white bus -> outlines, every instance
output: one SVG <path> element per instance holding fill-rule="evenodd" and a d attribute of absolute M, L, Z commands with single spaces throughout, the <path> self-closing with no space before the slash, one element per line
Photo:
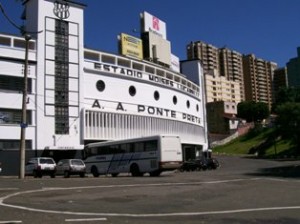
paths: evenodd
<path fill-rule="evenodd" d="M 179 136 L 157 135 L 158 136 L 153 136 L 130 139 L 111 141 L 95 143 L 91 143 L 85 146 L 84 153 L 84 161 L 86 165 L 86 169 L 88 173 L 92 173 L 94 177 L 105 174 L 111 174 L 112 176 L 116 176 L 120 173 L 130 173 L 134 176 L 142 176 L 146 173 L 148 173 L 152 176 L 159 176 L 162 171 L 179 169 L 182 164 L 182 157 L 181 142 Z"/>

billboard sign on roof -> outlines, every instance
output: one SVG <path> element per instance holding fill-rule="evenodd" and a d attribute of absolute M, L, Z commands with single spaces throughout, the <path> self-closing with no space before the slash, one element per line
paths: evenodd
<path fill-rule="evenodd" d="M 143 20 L 143 32 L 151 32 L 155 33 L 160 36 L 164 39 L 166 40 L 167 39 L 166 30 L 166 23 L 154 16 L 146 12 L 143 12 L 142 16 Z"/>
<path fill-rule="evenodd" d="M 143 53 L 142 40 L 140 39 L 127 34 L 122 33 L 121 36 L 121 54 L 126 56 L 133 57 L 140 59 L 143 59 Z"/>

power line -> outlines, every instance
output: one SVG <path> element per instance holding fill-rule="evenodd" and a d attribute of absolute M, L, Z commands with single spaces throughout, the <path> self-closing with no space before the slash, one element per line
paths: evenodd
<path fill-rule="evenodd" d="M 19 26 L 11 19 L 9 17 L 6 13 L 1 3 L 0 4 L 0 9 L 2 13 L 6 19 L 9 23 L 20 31 L 22 35 L 25 33 L 24 28 L 23 26 Z"/>

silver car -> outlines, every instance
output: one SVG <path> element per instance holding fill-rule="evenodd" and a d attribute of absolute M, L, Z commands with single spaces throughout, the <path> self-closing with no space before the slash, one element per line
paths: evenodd
<path fill-rule="evenodd" d="M 27 175 L 31 175 L 35 177 L 41 177 L 44 175 L 50 175 L 53 179 L 55 176 L 56 168 L 56 164 L 54 160 L 52 158 L 48 157 L 34 157 L 36 158 L 31 158 L 27 163 L 25 167 L 25 174 Z"/>
<path fill-rule="evenodd" d="M 85 177 L 86 169 L 86 167 L 83 161 L 79 159 L 63 159 L 58 162 L 56 168 L 56 174 L 58 175 L 62 175 L 66 178 L 70 177 L 70 175 L 80 175 L 80 177 Z"/>

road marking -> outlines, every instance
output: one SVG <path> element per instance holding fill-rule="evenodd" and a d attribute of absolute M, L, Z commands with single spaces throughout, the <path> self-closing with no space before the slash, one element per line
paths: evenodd
<path fill-rule="evenodd" d="M 87 221 L 85 222 L 92 221 L 107 221 L 107 219 L 105 218 L 89 218 L 85 219 L 65 219 L 66 222 L 84 222 Z"/>
<path fill-rule="evenodd" d="M 170 183 L 148 184 L 143 184 L 121 185 L 93 186 L 74 187 L 60 188 L 45 188 L 34 190 L 13 193 L 0 198 L 0 206 L 2 206 L 19 209 L 36 212 L 48 213 L 57 214 L 71 215 L 92 216 L 99 216 L 122 217 L 159 217 L 182 216 L 195 216 L 208 215 L 229 214 L 251 212 L 271 211 L 278 210 L 296 210 L 300 209 L 300 205 L 298 206 L 273 207 L 253 208 L 237 209 L 233 210 L 213 211 L 190 212 L 178 213 L 163 213 L 151 214 L 117 213 L 95 213 L 81 212 L 61 211 L 49 210 L 37 209 L 26 207 L 13 205 L 4 203 L 4 200 L 8 199 L 8 198 L 24 194 L 49 191 L 60 190 L 80 189 L 101 188 L 141 187 L 152 186 L 165 186 L 188 185 L 211 184 L 226 183 L 244 181 L 271 180 L 273 179 L 265 178 L 251 178 L 249 179 L 237 179 L 227 180 L 211 181 L 203 182 L 181 183 Z"/>
<path fill-rule="evenodd" d="M 22 221 L 0 221 L 0 224 L 9 224 L 22 223 Z"/>

